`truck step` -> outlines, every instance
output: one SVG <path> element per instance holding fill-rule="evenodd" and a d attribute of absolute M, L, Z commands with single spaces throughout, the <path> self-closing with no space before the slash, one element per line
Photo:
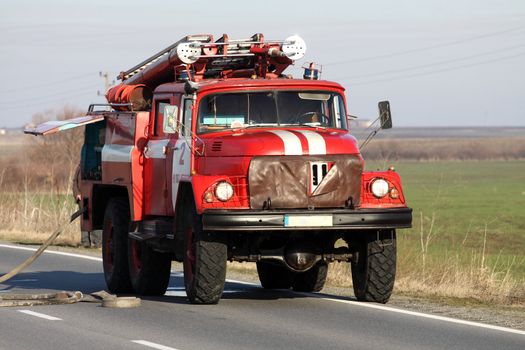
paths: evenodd
<path fill-rule="evenodd" d="M 166 236 L 164 235 L 158 235 L 154 233 L 148 232 L 131 232 L 127 235 L 129 235 L 129 238 L 139 241 L 145 241 L 153 239 L 158 239 L 163 238 Z"/>
<path fill-rule="evenodd" d="M 136 240 L 140 241 L 144 241 L 153 239 L 172 238 L 173 234 L 173 225 L 172 221 L 163 219 L 158 219 L 154 220 L 145 220 L 140 223 L 138 231 L 132 232 L 129 233 L 129 237 Z"/>

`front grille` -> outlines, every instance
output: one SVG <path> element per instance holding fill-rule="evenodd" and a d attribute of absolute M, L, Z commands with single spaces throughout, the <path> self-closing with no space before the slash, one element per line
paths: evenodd
<path fill-rule="evenodd" d="M 272 208 L 312 208 L 345 207 L 350 203 L 357 206 L 360 198 L 362 169 L 361 159 L 356 155 L 321 155 L 317 156 L 267 156 L 255 157 L 251 160 L 248 177 L 250 202 L 250 207 L 254 209 L 268 208 L 266 203 L 270 202 Z"/>

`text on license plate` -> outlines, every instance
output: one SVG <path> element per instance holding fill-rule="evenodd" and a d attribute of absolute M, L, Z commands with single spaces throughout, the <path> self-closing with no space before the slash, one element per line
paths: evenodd
<path fill-rule="evenodd" d="M 329 226 L 333 226 L 333 219 L 332 215 L 284 215 L 284 227 L 310 227 Z"/>

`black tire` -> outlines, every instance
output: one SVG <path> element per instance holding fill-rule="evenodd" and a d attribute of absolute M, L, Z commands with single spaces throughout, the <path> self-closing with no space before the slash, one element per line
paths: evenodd
<path fill-rule="evenodd" d="M 361 237 L 355 241 L 351 241 L 356 249 L 356 256 L 351 265 L 354 294 L 359 301 L 386 303 L 389 299 L 392 293 L 395 281 L 396 267 L 396 238 L 395 231 L 381 231 L 378 238 L 376 232 L 372 232 Z"/>
<path fill-rule="evenodd" d="M 293 290 L 303 292 L 318 292 L 322 290 L 326 281 L 327 274 L 328 270 L 328 265 L 325 261 L 320 261 L 306 272 L 299 272 L 295 274 L 292 285 Z"/>
<path fill-rule="evenodd" d="M 157 252 L 152 249 L 144 242 L 140 242 L 129 238 L 128 247 L 128 259 L 130 280 L 135 293 L 142 295 L 161 295 L 165 294 L 169 283 L 171 268 L 171 257 L 169 254 Z"/>
<path fill-rule="evenodd" d="M 111 198 L 108 203 L 105 212 L 103 226 L 102 253 L 104 274 L 108 290 L 112 293 L 128 293 L 133 292 L 128 269 L 128 237 L 130 222 L 130 214 L 128 202 L 125 198 Z"/>
<path fill-rule="evenodd" d="M 287 289 L 291 288 L 294 277 L 294 273 L 287 268 L 284 264 L 276 262 L 260 261 L 256 263 L 259 279 L 263 288 L 268 289 Z"/>
<path fill-rule="evenodd" d="M 183 260 L 185 289 L 189 300 L 192 304 L 217 304 L 221 298 L 224 288 L 226 276 L 227 250 L 227 245 L 214 236 L 203 232 L 201 216 L 197 214 L 193 200 L 187 199 L 184 204 L 187 215 L 184 215 L 185 249 Z"/>

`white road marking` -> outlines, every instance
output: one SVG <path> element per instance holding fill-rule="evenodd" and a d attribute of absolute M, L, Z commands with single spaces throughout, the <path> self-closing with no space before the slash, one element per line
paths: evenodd
<path fill-rule="evenodd" d="M 268 131 L 279 137 L 283 141 L 284 147 L 284 155 L 303 155 L 301 141 L 297 135 L 289 131 L 283 130 L 274 130 L 272 131 Z"/>
<path fill-rule="evenodd" d="M 342 303 L 355 306 L 368 308 L 407 315 L 424 318 L 437 320 L 452 323 L 465 325 L 475 327 L 488 329 L 521 335 L 525 335 L 525 331 L 521 330 L 498 326 L 463 320 L 447 317 L 428 314 L 395 308 L 377 304 L 325 297 L 315 293 L 307 293 L 293 292 L 296 293 L 332 302 Z M 84 255 L 52 251 L 45 251 L 45 253 L 98 261 L 102 261 L 103 259 Z M 226 279 L 227 282 L 246 285 L 256 287 L 260 287 L 260 284 L 236 280 Z M 34 248 L 22 247 L 0 244 L 0 247 L 21 250 L 35 251 L 38 250 Z M 176 276 L 183 276 L 179 271 L 172 271 L 172 274 Z M 178 293 L 175 290 L 170 293 Z M 165 294 L 169 296 L 170 291 Z M 169 350 L 173 348 L 165 348 Z"/>
<path fill-rule="evenodd" d="M 41 318 L 52 321 L 56 321 L 61 320 L 63 319 L 52 316 L 40 313 L 35 312 L 30 310 L 18 310 L 18 312 L 33 316 Z"/>
<path fill-rule="evenodd" d="M 180 290 L 168 288 L 164 295 L 166 296 L 177 297 L 188 297 L 184 288 Z M 233 294 L 245 292 L 243 290 L 237 289 L 227 289 L 223 291 L 223 295 L 226 294 Z"/>
<path fill-rule="evenodd" d="M 97 261 L 101 262 L 102 258 L 95 257 L 78 254 L 63 252 L 53 251 L 49 251 L 47 250 L 43 253 L 47 254 L 51 254 L 65 256 L 79 258 L 89 260 Z M 38 249 L 36 248 L 25 247 L 21 247 L 10 245 L 0 244 L 0 248 L 6 248 L 20 250 L 31 251 L 35 251 Z"/>
<path fill-rule="evenodd" d="M 178 297 L 185 297 L 187 296 L 185 290 L 169 290 L 164 293 L 165 296 Z"/>
<path fill-rule="evenodd" d="M 246 285 L 256 287 L 261 287 L 261 285 L 256 283 L 249 282 L 236 280 L 228 279 L 225 281 L 228 282 L 238 284 Z"/>
<path fill-rule="evenodd" d="M 131 342 L 142 345 L 152 348 L 162 350 L 178 350 L 178 349 L 166 346 L 148 341 L 144 340 L 132 340 Z"/>
<path fill-rule="evenodd" d="M 326 144 L 325 140 L 323 136 L 316 132 L 308 130 L 296 130 L 300 133 L 307 139 L 309 150 L 309 155 L 326 155 Z"/>
<path fill-rule="evenodd" d="M 396 313 L 418 317 L 443 321 L 451 323 L 460 324 L 476 327 L 495 330 L 505 332 L 523 335 L 525 335 L 525 331 L 504 327 L 463 320 L 447 317 L 400 309 L 372 303 L 361 302 L 349 300 L 326 297 L 322 295 L 314 293 L 292 292 L 293 293 L 313 297 L 327 301 L 347 304 L 351 305 Z M 228 279 L 227 282 L 239 284 L 250 285 L 256 287 L 260 287 L 260 285 L 255 283 L 241 281 Z"/>
<path fill-rule="evenodd" d="M 11 280 L 11 282 L 19 282 L 17 283 L 26 282 L 36 282 L 39 280 L 37 279 L 19 279 L 17 280 Z"/>
<path fill-rule="evenodd" d="M 385 306 L 378 304 L 339 299 L 325 297 L 311 293 L 297 293 L 319 298 L 328 301 L 342 303 L 362 307 L 408 315 L 424 318 L 437 320 L 452 323 L 465 325 L 482 328 L 523 335 L 525 335 L 525 331 L 498 326 L 469 321 L 447 317 L 435 315 L 400 309 Z"/>

